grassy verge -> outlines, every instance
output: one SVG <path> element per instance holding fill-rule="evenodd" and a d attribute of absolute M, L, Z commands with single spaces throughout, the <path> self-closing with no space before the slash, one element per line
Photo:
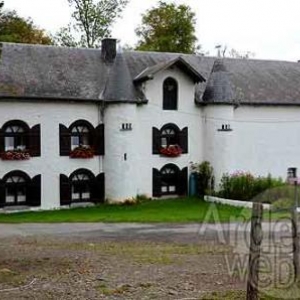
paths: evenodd
<path fill-rule="evenodd" d="M 234 207 L 227 205 L 212 205 L 198 198 L 180 198 L 178 199 L 154 200 L 132 205 L 114 205 L 104 204 L 93 207 L 85 208 L 77 208 L 66 210 L 59 210 L 36 212 L 32 212 L 9 214 L 0 214 L 0 223 L 49 223 L 72 222 L 156 222 L 177 223 L 200 222 L 215 222 L 243 221 L 244 217 L 249 218 L 251 210 L 242 208 Z"/>

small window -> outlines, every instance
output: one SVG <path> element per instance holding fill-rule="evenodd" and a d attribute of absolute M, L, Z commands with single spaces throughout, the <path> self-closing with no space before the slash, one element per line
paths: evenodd
<path fill-rule="evenodd" d="M 0 151 L 2 159 L 18 160 L 23 159 L 27 159 L 30 157 L 36 157 L 41 155 L 41 128 L 39 123 L 31 128 L 23 121 L 19 120 L 13 120 L 5 123 L 0 130 Z"/>
<path fill-rule="evenodd" d="M 178 174 L 178 168 L 169 165 L 169 166 L 164 167 L 161 171 L 161 193 L 162 195 L 166 195 L 177 194 Z"/>
<path fill-rule="evenodd" d="M 188 128 L 184 127 L 181 131 L 176 124 L 170 123 L 165 125 L 160 129 L 153 127 L 152 130 L 152 154 L 161 154 L 162 150 L 165 149 L 172 148 L 176 149 L 180 149 L 181 153 L 188 153 Z"/>
<path fill-rule="evenodd" d="M 11 176 L 6 179 L 5 186 L 5 201 L 6 205 L 19 205 L 26 204 L 26 181 L 24 177 L 20 176 Z"/>
<path fill-rule="evenodd" d="M 88 147 L 91 145 L 90 136 L 90 132 L 87 126 L 77 125 L 78 126 L 74 126 L 71 131 L 71 150 L 73 150 L 78 147 L 81 146 Z"/>
<path fill-rule="evenodd" d="M 90 158 L 94 155 L 104 155 L 104 124 L 100 124 L 95 128 L 88 121 L 84 120 L 78 120 L 71 124 L 69 128 L 62 124 L 59 124 L 60 154 L 62 156 L 70 156 L 74 152 L 73 150 L 77 151 L 80 146 L 89 152 L 87 157 L 84 158 Z M 81 158 L 75 155 L 71 158 Z"/>
<path fill-rule="evenodd" d="M 4 127 L 4 151 L 18 150 L 22 150 L 22 151 L 28 148 L 28 128 L 26 124 L 22 124 L 21 121 L 14 121 L 16 122 L 11 122 L 7 123 Z"/>
<path fill-rule="evenodd" d="M 175 127 L 171 126 L 167 126 L 161 130 L 161 148 L 166 148 L 173 145 L 179 145 L 179 129 Z"/>
<path fill-rule="evenodd" d="M 90 201 L 91 197 L 91 178 L 88 174 L 84 173 L 75 173 L 71 178 L 71 198 L 72 202 L 83 202 Z"/>
<path fill-rule="evenodd" d="M 76 169 L 69 177 L 63 174 L 60 174 L 60 205 L 71 205 L 72 203 L 89 202 L 100 203 L 104 201 L 105 193 L 105 178 L 104 173 L 101 173 L 96 176 L 88 169 Z"/>
<path fill-rule="evenodd" d="M 187 195 L 188 179 L 188 168 L 186 167 L 181 170 L 174 164 L 167 164 L 160 170 L 154 168 L 152 171 L 153 197 L 160 197 L 166 195 Z"/>
<path fill-rule="evenodd" d="M 164 81 L 163 86 L 163 109 L 166 110 L 177 110 L 178 100 L 178 86 L 176 80 L 172 78 L 168 78 Z"/>

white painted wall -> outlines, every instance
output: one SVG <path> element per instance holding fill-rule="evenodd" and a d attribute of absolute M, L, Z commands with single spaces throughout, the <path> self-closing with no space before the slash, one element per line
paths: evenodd
<path fill-rule="evenodd" d="M 247 170 L 258 175 L 267 175 L 269 172 L 272 176 L 286 178 L 288 167 L 298 167 L 300 172 L 300 106 L 293 107 L 275 106 L 239 106 L 234 112 L 233 133 L 235 137 L 233 147 L 235 160 L 231 168 L 237 170 Z"/>
<path fill-rule="evenodd" d="M 233 106 L 227 105 L 212 105 L 210 106 L 205 106 L 203 109 L 203 115 L 202 119 L 203 125 L 203 131 L 204 159 L 205 160 L 210 162 L 214 169 L 215 181 L 217 185 L 218 185 L 223 173 L 227 172 L 231 170 L 234 158 L 233 155 L 233 151 L 234 131 L 219 131 L 222 127 L 223 124 L 228 124 L 232 126 L 232 121 L 227 120 L 233 120 Z"/>
<path fill-rule="evenodd" d="M 175 68 L 160 72 L 155 75 L 154 79 L 146 82 L 144 91 L 149 102 L 148 104 L 139 106 L 126 104 L 112 105 L 106 108 L 105 115 L 106 153 L 104 160 L 104 170 L 106 174 L 106 197 L 112 200 L 119 201 L 127 198 L 134 197 L 139 194 L 145 194 L 150 197 L 152 196 L 152 168 L 161 169 L 166 163 L 174 163 L 181 169 L 189 165 L 190 161 L 197 162 L 202 161 L 203 157 L 202 117 L 201 119 L 202 109 L 195 105 L 194 100 L 195 85 L 183 72 Z M 189 133 L 189 153 L 175 158 L 170 158 L 152 154 L 152 127 L 156 127 L 159 129 L 167 123 L 174 123 L 181 129 L 187 126 Z M 162 90 L 163 81 L 170 76 L 177 80 L 178 84 L 178 110 L 173 111 L 162 110 L 163 88 Z M 132 123 L 133 131 L 120 131 L 120 127 L 122 123 Z M 124 153 L 127 153 L 127 161 L 124 161 Z"/>
<path fill-rule="evenodd" d="M 102 172 L 102 156 L 96 156 L 91 159 L 71 159 L 68 157 L 59 157 L 59 124 L 61 123 L 67 126 L 79 119 L 83 119 L 87 120 L 95 126 L 102 122 L 101 120 L 97 105 L 89 103 L 33 102 L 0 102 L 0 126 L 10 120 L 19 119 L 25 122 L 31 127 L 37 124 L 41 125 L 41 157 L 33 157 L 26 161 L 6 161 L 0 160 L 0 179 L 9 172 L 15 170 L 21 170 L 27 173 L 31 177 L 40 174 L 42 175 L 42 197 L 41 208 L 46 209 L 60 207 L 59 178 L 59 173 L 69 175 L 78 168 L 86 168 L 92 171 L 96 175 Z"/>
<path fill-rule="evenodd" d="M 210 161 L 214 168 L 216 177 L 216 185 L 218 186 L 222 174 L 227 172 L 232 173 L 236 171 L 248 171 L 255 175 L 267 176 L 269 172 L 274 177 L 279 177 L 286 178 L 287 168 L 292 167 L 298 167 L 300 170 L 300 121 L 299 117 L 300 107 L 268 106 L 240 106 L 235 109 L 231 106 L 219 105 L 211 105 L 204 108 L 204 141 L 205 149 L 204 159 Z M 233 131 L 229 132 L 219 132 L 217 128 L 221 128 L 222 124 L 230 124 Z"/>

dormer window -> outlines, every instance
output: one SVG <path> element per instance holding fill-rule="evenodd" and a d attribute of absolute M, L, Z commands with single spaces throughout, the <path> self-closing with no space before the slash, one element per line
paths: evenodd
<path fill-rule="evenodd" d="M 177 110 L 178 103 L 178 85 L 175 79 L 174 79 L 170 77 L 166 79 L 163 84 L 163 109 L 166 110 Z"/>

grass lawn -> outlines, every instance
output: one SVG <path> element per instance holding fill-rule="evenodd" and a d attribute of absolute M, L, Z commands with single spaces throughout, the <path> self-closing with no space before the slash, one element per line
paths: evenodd
<path fill-rule="evenodd" d="M 177 199 L 171 199 L 147 201 L 142 203 L 131 205 L 120 205 L 104 204 L 93 207 L 85 208 L 75 208 L 67 210 L 58 210 L 35 212 L 28 212 L 9 214 L 0 214 L 0 223 L 49 223 L 72 222 L 163 222 L 170 223 L 207 222 L 214 222 L 215 220 L 220 222 L 239 221 L 243 221 L 243 216 L 249 218 L 251 213 L 249 209 L 240 208 L 227 205 L 212 205 L 198 198 L 179 198 Z"/>

